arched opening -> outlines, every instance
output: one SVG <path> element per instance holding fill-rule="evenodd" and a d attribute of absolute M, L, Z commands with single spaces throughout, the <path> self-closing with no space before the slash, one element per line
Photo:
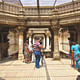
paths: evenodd
<path fill-rule="evenodd" d="M 41 27 L 28 27 L 30 28 L 26 29 L 24 36 L 24 40 L 29 39 L 28 40 L 29 42 L 29 46 L 30 48 L 31 44 L 34 44 L 36 40 L 36 37 L 39 37 L 41 39 L 41 43 L 44 49 L 44 54 L 45 52 L 46 57 L 53 57 L 51 56 L 52 54 L 53 47 L 52 49 L 53 45 L 52 46 L 53 42 L 52 37 L 53 36 L 51 32 L 51 28 L 50 30 L 49 27 L 43 27 L 45 28 Z M 26 41 L 24 41 L 24 42 L 25 42 Z"/>

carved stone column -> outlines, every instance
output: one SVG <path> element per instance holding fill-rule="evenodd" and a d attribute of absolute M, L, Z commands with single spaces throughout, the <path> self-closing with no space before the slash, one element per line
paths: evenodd
<path fill-rule="evenodd" d="M 43 48 L 45 48 L 45 37 L 44 35 L 43 42 Z"/>
<path fill-rule="evenodd" d="M 78 31 L 78 42 L 80 45 L 80 31 Z"/>
<path fill-rule="evenodd" d="M 58 36 L 59 28 L 60 27 L 59 24 L 59 20 L 58 13 L 57 9 L 54 8 L 52 18 L 52 26 L 53 24 L 52 28 L 54 33 L 53 41 L 54 39 L 54 47 L 53 51 L 54 49 L 53 56 L 53 60 L 60 60 L 59 45 L 58 37 L 60 36 Z"/>
<path fill-rule="evenodd" d="M 50 32 L 48 31 L 46 31 L 46 49 L 49 50 L 49 40 Z"/>
<path fill-rule="evenodd" d="M 77 40 L 80 45 L 80 26 L 76 26 L 75 29 L 76 27 L 77 35 Z"/>
<path fill-rule="evenodd" d="M 10 29 L 9 32 L 8 36 L 9 42 L 8 40 L 9 44 L 8 53 L 10 55 L 17 53 L 18 49 L 16 47 L 16 31 L 13 27 L 13 29 Z"/>
<path fill-rule="evenodd" d="M 59 43 L 58 36 L 59 38 L 58 34 L 59 30 L 58 28 L 54 28 L 54 46 L 53 59 L 55 60 L 59 60 L 60 58 L 59 47 Z"/>
<path fill-rule="evenodd" d="M 3 52 L 2 47 L 2 40 L 3 40 L 2 36 L 3 38 L 2 33 L 0 33 L 1 35 L 1 39 L 2 37 L 0 44 L 0 61 L 1 61 L 3 56 L 2 55 L 2 50 Z"/>
<path fill-rule="evenodd" d="M 32 35 L 32 31 L 30 31 L 28 32 L 29 40 L 29 48 L 31 48 L 32 44 L 32 42 L 31 44 L 32 38 L 31 39 Z"/>
<path fill-rule="evenodd" d="M 3 46 L 3 33 L 1 33 L 1 38 L 0 49 L 0 60 L 2 60 L 3 56 L 3 48 L 2 50 Z"/>
<path fill-rule="evenodd" d="M 24 56 L 23 55 L 23 37 L 24 27 L 20 26 L 18 27 L 19 35 L 19 51 L 18 56 L 18 60 L 22 60 Z"/>

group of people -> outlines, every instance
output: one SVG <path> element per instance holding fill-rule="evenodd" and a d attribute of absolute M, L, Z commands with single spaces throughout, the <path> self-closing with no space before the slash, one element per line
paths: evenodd
<path fill-rule="evenodd" d="M 76 42 L 77 43 L 73 42 L 71 48 L 71 63 L 74 68 L 79 69 L 79 61 L 80 49 L 80 45 Z"/>
<path fill-rule="evenodd" d="M 39 61 L 40 63 L 40 58 L 43 57 L 43 53 L 41 51 L 42 47 L 43 48 L 41 44 L 40 43 L 41 40 L 38 38 L 36 38 L 36 42 L 34 44 L 33 43 L 31 47 L 29 47 L 28 40 L 25 41 L 24 48 L 24 61 L 28 63 L 31 62 L 35 62 L 35 67 L 38 68 L 40 67 Z M 73 42 L 71 48 L 71 63 L 74 68 L 78 69 L 79 67 L 79 59 L 80 55 L 79 57 L 80 53 L 80 45 L 77 43 Z"/>
<path fill-rule="evenodd" d="M 37 37 L 35 43 L 31 45 L 33 46 L 29 47 L 28 40 L 25 41 L 24 48 L 24 62 L 28 63 L 31 62 L 35 62 L 35 67 L 38 68 L 40 67 L 39 61 L 40 63 L 40 59 L 42 56 L 42 51 L 41 53 L 42 45 L 40 43 L 41 39 L 40 41 L 40 38 Z"/>

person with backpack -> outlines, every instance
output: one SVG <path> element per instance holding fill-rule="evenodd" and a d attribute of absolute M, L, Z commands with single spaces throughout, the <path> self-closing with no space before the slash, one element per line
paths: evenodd
<path fill-rule="evenodd" d="M 36 57 L 35 62 L 35 66 L 36 68 L 40 68 L 40 63 L 39 65 L 41 55 L 41 51 L 42 45 L 40 44 L 40 40 L 38 36 L 36 39 L 36 41 L 33 46 L 34 46 L 34 49 L 35 59 Z"/>

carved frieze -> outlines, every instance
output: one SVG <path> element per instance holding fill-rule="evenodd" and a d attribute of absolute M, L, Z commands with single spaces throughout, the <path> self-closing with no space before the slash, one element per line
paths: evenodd
<path fill-rule="evenodd" d="M 11 24 L 14 25 L 23 25 L 24 27 L 25 23 L 25 19 L 27 19 L 27 17 L 32 19 L 34 20 L 36 19 L 38 22 L 39 20 L 39 19 L 43 22 L 50 21 L 49 17 L 52 17 L 50 18 L 54 21 L 52 22 L 54 26 L 55 24 L 56 26 L 58 18 L 60 20 L 60 24 L 63 25 L 68 24 L 75 23 L 75 20 L 73 22 L 73 18 L 75 19 L 75 17 L 73 16 L 77 15 L 77 18 L 76 23 L 79 23 L 80 21 L 79 19 L 80 15 L 80 1 L 78 1 L 74 3 L 74 6 L 73 3 L 71 3 L 60 5 L 55 7 L 55 9 L 52 8 L 54 7 L 40 7 L 40 12 L 38 15 L 37 8 L 35 7 L 23 7 L 24 12 L 20 15 L 20 11 L 22 8 L 21 6 L 9 4 L 7 3 L 2 4 L 4 3 L 0 3 L 0 23 L 8 24 L 11 25 Z M 49 26 L 52 24 L 48 23 L 46 25 L 46 23 L 41 24 L 43 23 L 41 23 L 32 21 L 32 22 L 29 23 L 29 26 L 33 26 L 31 25 L 36 26 L 41 26 L 39 25 L 43 26 L 42 25 L 44 26 L 44 24 L 47 26 L 47 25 Z M 46 16 L 47 18 L 44 17 Z M 36 17 L 38 18 L 37 20 Z M 25 12 L 25 16 L 24 14 Z M 29 21 L 28 19 L 27 21 Z"/>

